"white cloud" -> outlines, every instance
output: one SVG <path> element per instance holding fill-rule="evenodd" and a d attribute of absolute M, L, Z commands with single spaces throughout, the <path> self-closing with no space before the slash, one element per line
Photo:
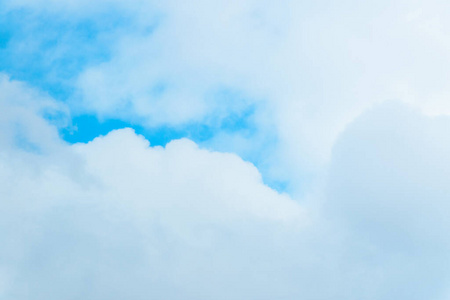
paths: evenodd
<path fill-rule="evenodd" d="M 88 172 L 101 179 L 100 183 L 111 198 L 126 199 L 141 208 L 140 211 L 155 211 L 161 214 L 166 211 L 170 214 L 175 214 L 176 222 L 184 223 L 184 219 L 202 222 L 204 217 L 208 223 L 232 221 L 236 218 L 260 218 L 264 220 L 287 221 L 301 218 L 301 208 L 286 195 L 281 195 L 263 185 L 261 176 L 256 168 L 249 163 L 244 162 L 235 154 L 217 153 L 199 149 L 193 142 L 186 139 L 169 142 L 166 147 L 148 148 L 148 142 L 142 137 L 137 137 L 129 128 L 112 132 L 103 138 L 98 138 L 86 145 L 74 145 L 76 151 L 82 154 L 86 162 Z"/>
<path fill-rule="evenodd" d="M 276 268 L 287 269 L 291 262 L 270 255 L 271 251 L 290 252 L 279 248 L 291 243 L 289 238 L 301 233 L 306 224 L 306 215 L 301 207 L 286 195 L 281 195 L 262 184 L 258 171 L 251 165 L 231 154 L 212 153 L 198 148 L 188 140 L 173 141 L 165 147 L 149 148 L 146 141 L 129 130 L 118 130 L 87 144 L 73 145 L 64 157 L 66 165 L 48 163 L 49 158 L 29 157 L 34 167 L 27 167 L 23 159 L 1 160 L 2 228 L 0 236 L 3 246 L 1 263 L 11 277 L 4 291 L 5 298 L 24 299 L 49 299 L 77 297 L 97 298 L 126 297 L 141 299 L 152 297 L 206 299 L 213 297 L 218 299 L 260 297 L 265 294 L 275 295 L 283 291 L 283 283 L 271 283 L 272 272 L 282 275 Z M 255 292 L 260 284 L 266 286 Z M 241 276 L 247 277 L 243 283 Z"/>
<path fill-rule="evenodd" d="M 443 299 L 447 282 L 448 240 L 445 229 L 449 226 L 447 209 L 450 142 L 447 135 L 448 117 L 430 118 L 399 104 L 387 104 L 362 115 L 344 131 L 333 151 L 328 181 L 323 189 L 302 207 L 287 195 L 278 193 L 263 184 L 258 170 L 235 155 L 204 150 L 185 139 L 170 142 L 166 147 L 150 147 L 147 140 L 128 129 L 114 131 L 87 144 L 68 145 L 60 141 L 55 127 L 42 118 L 42 108 L 54 102 L 23 85 L 3 77 L 1 105 L 2 111 L 10 119 L 0 124 L 3 136 L 17 136 L 11 123 L 22 124 L 25 142 L 39 140 L 39 152 L 3 137 L 0 155 L 0 225 L 0 240 L 3 246 L 0 250 L 1 294 L 5 299 L 116 298 L 146 299 L 150 297 L 172 299 L 273 299 L 277 297 L 316 299 L 388 299 L 397 298 L 420 299 Z"/>
<path fill-rule="evenodd" d="M 3 197 L 0 209 L 0 239 L 5 246 L 0 249 L 0 293 L 12 299 L 86 298 L 105 299 L 123 298 L 208 299 L 444 299 L 448 280 L 448 210 L 450 149 L 448 117 L 431 118 L 421 114 L 448 114 L 446 65 L 448 66 L 446 6 L 443 2 L 377 1 L 360 6 L 354 1 L 336 4 L 321 1 L 306 5 L 283 2 L 276 7 L 253 1 L 179 2 L 171 1 L 149 8 L 142 2 L 127 3 L 128 13 L 138 18 L 133 30 L 117 37 L 111 61 L 85 70 L 78 82 L 85 108 L 102 115 L 129 118 L 150 126 L 167 123 L 176 125 L 213 116 L 220 104 L 210 95 L 223 87 L 237 90 L 248 97 L 248 102 L 266 105 L 257 124 L 265 131 L 274 123 L 279 148 L 271 163 L 300 190 L 297 178 L 309 180 L 313 172 L 330 173 L 324 186 L 318 185 L 303 208 L 288 195 L 278 193 L 263 184 L 259 171 L 235 155 L 203 150 L 189 140 L 172 141 L 165 148 L 149 146 L 147 141 L 128 129 L 112 132 L 87 144 L 66 145 L 58 138 L 56 129 L 40 117 L 43 108 L 55 106 L 54 102 L 2 76 L 0 106 L 0 193 Z M 375 105 L 391 98 L 400 98 L 419 111 L 399 104 Z M 159 25 L 151 35 L 148 28 L 155 23 L 154 9 L 162 13 Z M 92 2 L 91 14 L 114 2 Z M 216 135 L 217 143 L 233 142 L 235 137 Z M 83 16 L 82 2 L 69 2 Z M 65 7 L 53 5 L 49 8 L 64 12 Z M 239 110 L 242 106 L 225 105 L 226 109 Z"/>
<path fill-rule="evenodd" d="M 280 194 L 264 185 L 257 169 L 234 154 L 218 153 L 200 149 L 192 142 L 185 139 L 171 142 L 165 147 L 150 147 L 146 140 L 129 129 L 114 131 L 87 144 L 66 145 L 57 138 L 55 127 L 42 118 L 40 108 L 46 100 L 28 95 L 34 93 L 23 85 L 4 78 L 1 91 L 13 91 L 0 100 L 6 116 L 20 109 L 17 119 L 0 124 L 2 132 L 11 132 L 9 124 L 17 121 L 26 124 L 22 132 L 26 142 L 33 141 L 35 128 L 39 128 L 39 141 L 49 146 L 38 144 L 47 151 L 35 151 L 9 140 L 3 143 L 0 152 L 0 193 L 2 197 L 0 208 L 0 241 L 3 246 L 0 251 L 2 297 L 9 299 L 104 298 L 117 298 L 148 299 L 149 295 L 156 298 L 177 299 L 181 297 L 193 299 L 242 299 L 268 297 L 293 291 L 285 289 L 284 284 L 293 285 L 293 279 L 284 280 L 284 270 L 288 270 L 292 264 L 283 254 L 295 257 L 292 248 L 298 235 L 302 235 L 309 222 L 305 210 L 285 194 Z M 272 282 L 273 277 L 283 278 L 283 282 Z M 272 257 L 272 252 L 279 252 L 280 256 Z"/>

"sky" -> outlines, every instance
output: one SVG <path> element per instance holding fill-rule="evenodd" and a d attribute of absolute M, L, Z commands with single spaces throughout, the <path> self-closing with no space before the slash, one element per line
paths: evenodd
<path fill-rule="evenodd" d="M 450 300 L 450 85 L 450 4 L 441 0 L 316 1 L 220 0 L 128 0 L 0 0 L 0 300 L 96 299 L 241 300 L 376 300 L 409 299 Z"/>

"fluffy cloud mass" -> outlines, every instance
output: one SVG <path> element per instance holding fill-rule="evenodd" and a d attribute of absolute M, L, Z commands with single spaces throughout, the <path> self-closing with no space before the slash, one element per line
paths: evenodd
<path fill-rule="evenodd" d="M 294 236 L 308 224 L 304 210 L 286 194 L 280 194 L 264 185 L 260 174 L 254 166 L 241 160 L 238 156 L 201 150 L 192 142 L 185 139 L 171 142 L 165 147 L 150 147 L 146 140 L 129 129 L 114 131 L 87 144 L 67 145 L 55 137 L 56 128 L 40 118 L 40 105 L 28 106 L 38 101 L 19 89 L 20 85 L 3 78 L 3 88 L 13 90 L 14 94 L 2 98 L 3 111 L 11 117 L 8 121 L 21 129 L 21 140 L 17 143 L 12 140 L 3 143 L 1 161 L 2 229 L 2 297 L 20 299 L 36 299 L 84 297 L 93 298 L 130 297 L 147 300 L 149 293 L 153 297 L 188 297 L 194 299 L 216 297 L 219 290 L 223 299 L 231 297 L 246 298 L 248 287 L 240 283 L 240 273 L 252 276 L 251 285 L 268 284 L 267 274 L 274 265 L 270 261 L 257 267 L 255 272 L 248 261 L 262 259 L 288 241 L 280 236 Z M 7 126 L 2 126 L 2 132 L 14 134 Z M 45 149 L 34 140 L 47 141 Z M 280 289 L 276 285 L 269 288 L 272 293 Z M 234 289 L 242 289 L 242 295 L 235 295 Z M 210 285 L 203 290 L 196 287 L 204 284 Z M 13 115 L 15 110 L 22 110 L 21 114 Z M 34 128 L 39 128 L 38 137 L 34 133 Z"/>
<path fill-rule="evenodd" d="M 441 1 L 380 1 L 333 3 L 328 2 L 210 1 L 102 1 L 4 0 L 0 5 L 0 62 L 0 246 L 0 299 L 326 299 L 359 300 L 418 299 L 449 300 L 449 271 L 450 163 L 450 113 L 448 81 L 448 6 Z"/>

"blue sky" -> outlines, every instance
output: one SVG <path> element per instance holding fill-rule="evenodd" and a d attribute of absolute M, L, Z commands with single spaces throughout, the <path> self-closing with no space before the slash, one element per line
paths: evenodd
<path fill-rule="evenodd" d="M 449 299 L 449 229 L 450 127 L 449 75 L 450 63 L 450 8 L 444 1 L 314 1 L 229 1 L 77 0 L 0 0 L 0 245 L 0 299 L 334 299 Z"/>

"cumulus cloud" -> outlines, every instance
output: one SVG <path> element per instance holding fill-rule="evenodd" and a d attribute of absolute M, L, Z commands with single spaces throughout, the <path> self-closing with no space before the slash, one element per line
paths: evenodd
<path fill-rule="evenodd" d="M 285 194 L 280 194 L 264 185 L 257 169 L 234 154 L 218 153 L 200 149 L 191 141 L 184 139 L 171 142 L 165 147 L 150 147 L 148 141 L 128 129 L 114 131 L 87 144 L 67 145 L 57 139 L 43 137 L 58 132 L 33 108 L 41 102 L 39 98 L 29 99 L 26 92 L 15 89 L 16 106 L 24 111 L 20 116 L 33 115 L 22 122 L 29 122 L 30 126 L 24 128 L 24 138 L 28 140 L 36 125 L 41 127 L 39 141 L 58 145 L 42 152 L 9 142 L 9 147 L 2 145 L 0 159 L 1 224 L 0 238 L 4 246 L 1 250 L 2 297 L 6 299 L 43 299 L 80 297 L 105 299 L 130 297 L 136 299 L 160 298 L 225 299 L 232 297 L 238 299 L 283 293 L 285 282 L 271 283 L 272 276 L 284 277 L 282 270 L 290 268 L 290 263 L 282 256 L 272 257 L 271 252 L 290 253 L 282 249 L 295 244 L 288 237 L 296 237 L 309 224 L 305 210 Z M 22 85 L 5 79 L 2 87 L 7 90 Z M 14 109 L 5 108 L 4 113 L 10 116 Z M 10 131 L 7 126 L 2 125 L 2 132 Z M 2 97 L 2 105 L 9 102 Z"/>
<path fill-rule="evenodd" d="M 38 299 L 77 297 L 97 298 L 126 297 L 141 299 L 165 297 L 176 299 L 180 297 L 207 299 L 211 297 L 224 298 L 235 297 L 243 299 L 260 293 L 247 290 L 260 284 L 271 285 L 265 292 L 280 292 L 280 287 L 270 283 L 270 269 L 278 267 L 286 268 L 285 262 L 263 262 L 271 257 L 269 253 L 289 241 L 278 241 L 283 235 L 294 236 L 306 223 L 302 208 L 286 195 L 281 195 L 262 184 L 259 173 L 253 166 L 230 154 L 211 153 L 197 148 L 192 142 L 185 140 L 172 142 L 165 148 L 149 148 L 146 141 L 129 130 L 120 130 L 86 144 L 72 145 L 64 159 L 71 162 L 67 165 L 39 163 L 43 158 L 29 158 L 36 165 L 32 170 L 16 157 L 14 164 L 2 159 L 2 181 L 1 192 L 4 197 L 2 207 L 2 244 L 9 245 L 2 250 L 2 262 L 11 277 L 3 293 L 5 298 L 26 299 L 31 297 Z M 247 283 L 240 282 L 243 276 L 254 276 Z M 253 260 L 255 265 L 247 263 L 246 259 Z"/>
<path fill-rule="evenodd" d="M 336 4 L 323 1 L 308 3 L 253 1 L 180 2 L 122 1 L 39 1 L 5 1 L 11 10 L 21 7 L 46 16 L 61 15 L 72 20 L 93 20 L 106 11 L 128 18 L 127 25 L 112 32 L 109 58 L 101 63 L 87 64 L 74 78 L 75 92 L 65 105 L 4 75 L 0 76 L 0 225 L 0 297 L 8 299 L 54 299 L 71 298 L 104 299 L 394 299 L 448 299 L 448 210 L 450 155 L 448 108 L 448 75 L 447 6 L 440 1 L 375 1 L 360 5 L 354 1 Z M 120 118 L 152 127 L 165 125 L 179 127 L 193 122 L 207 123 L 256 106 L 252 120 L 257 133 L 249 136 L 220 131 L 202 145 L 234 152 L 255 150 L 264 153 L 267 134 L 273 139 L 268 159 L 273 176 L 290 180 L 293 187 L 291 195 L 280 193 L 264 185 L 259 169 L 234 154 L 206 150 L 188 139 L 173 140 L 164 147 L 154 146 L 130 129 L 115 130 L 86 144 L 69 145 L 59 138 L 57 127 L 64 125 L 70 110 L 94 112 L 104 118 Z M 401 98 L 401 102 L 378 104 L 390 98 Z M 240 97 L 218 97 L 229 92 Z"/>
<path fill-rule="evenodd" d="M 391 299 L 397 297 L 415 299 L 445 299 L 448 272 L 446 267 L 448 242 L 445 230 L 448 226 L 448 175 L 449 161 L 448 117 L 430 118 L 402 104 L 387 104 L 373 109 L 362 115 L 343 132 L 334 148 L 327 181 L 324 188 L 302 206 L 288 195 L 279 193 L 265 186 L 257 169 L 234 154 L 220 153 L 202 149 L 187 139 L 172 141 L 165 147 L 150 147 L 149 142 L 129 129 L 117 130 L 86 144 L 69 145 L 59 140 L 55 126 L 42 117 L 44 106 L 52 101 L 22 84 L 3 77 L 1 105 L 8 122 L 1 123 L 3 135 L 13 130 L 9 123 L 23 124 L 24 141 L 34 141 L 34 128 L 39 128 L 39 149 L 26 147 L 12 139 L 3 139 L 0 154 L 1 227 L 0 292 L 4 299 L 51 299 L 70 298 L 121 299 L 125 297 L 135 299 L 161 298 L 170 299 L 273 299 L 279 297 L 287 299 Z"/>

